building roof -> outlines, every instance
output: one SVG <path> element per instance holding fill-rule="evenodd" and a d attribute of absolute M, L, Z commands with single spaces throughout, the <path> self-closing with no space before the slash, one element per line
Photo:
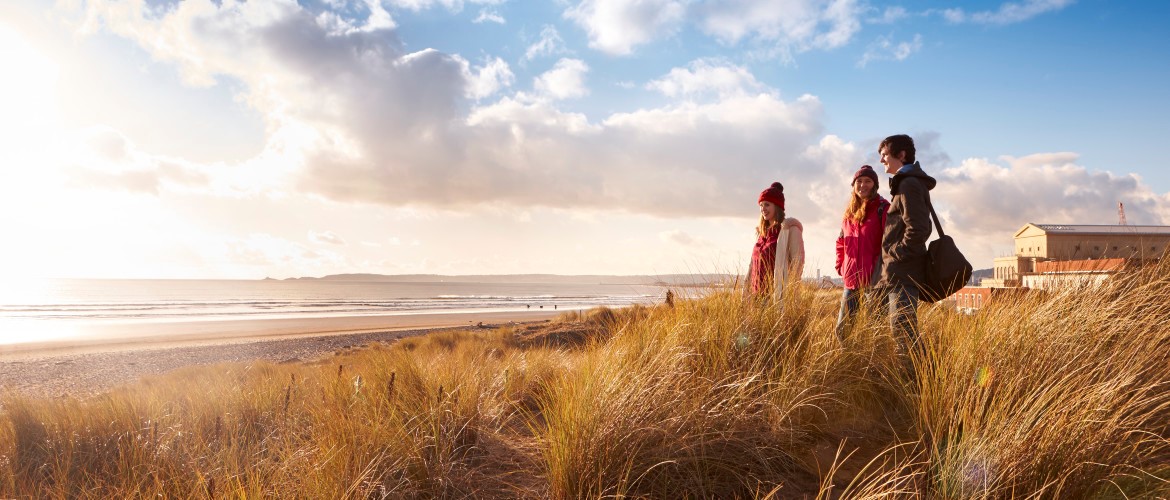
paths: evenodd
<path fill-rule="evenodd" d="M 1114 272 L 1122 269 L 1126 263 L 1126 259 L 1116 258 L 1111 259 L 1079 260 L 1048 261 L 1046 262 L 1037 262 L 1035 269 L 1037 273 L 1074 273 L 1097 272 Z"/>
<path fill-rule="evenodd" d="M 1152 235 L 1170 235 L 1170 226 L 1136 225 L 1089 225 L 1028 223 L 1015 234 L 1018 236 L 1030 227 L 1034 227 L 1048 234 L 1127 234 Z"/>

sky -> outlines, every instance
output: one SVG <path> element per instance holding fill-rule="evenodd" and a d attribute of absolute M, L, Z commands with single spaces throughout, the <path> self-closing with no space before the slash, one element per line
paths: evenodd
<path fill-rule="evenodd" d="M 977 269 L 1012 251 L 1012 234 L 1027 223 L 1116 224 L 1121 201 L 1130 224 L 1170 224 L 1170 175 L 1164 170 L 1170 127 L 1170 34 L 1160 25 L 1170 12 L 1167 2 L 1020 0 L 1010 2 L 814 0 L 603 0 L 531 2 L 500 0 L 24 0 L 0 5 L 0 162 L 0 277 L 259 279 L 350 273 L 413 274 L 658 274 L 744 271 L 754 242 L 760 191 L 776 180 L 785 185 L 786 215 L 804 223 L 808 276 L 833 275 L 834 246 L 854 170 L 864 163 L 880 167 L 875 149 L 883 137 L 903 132 L 915 137 L 920 165 L 939 182 L 931 196 L 946 228 Z"/>

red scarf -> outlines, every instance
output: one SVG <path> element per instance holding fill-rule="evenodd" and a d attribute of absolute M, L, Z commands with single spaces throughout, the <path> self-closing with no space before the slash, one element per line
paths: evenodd
<path fill-rule="evenodd" d="M 777 249 L 777 241 L 780 229 L 780 224 L 776 224 L 768 232 L 760 236 L 753 248 L 751 266 L 750 284 L 752 293 L 758 294 L 770 292 L 771 288 L 774 284 L 774 277 Z"/>

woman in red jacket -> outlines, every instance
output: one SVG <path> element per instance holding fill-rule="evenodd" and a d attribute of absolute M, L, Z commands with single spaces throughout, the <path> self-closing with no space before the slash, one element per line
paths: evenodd
<path fill-rule="evenodd" d="M 844 285 L 836 331 L 839 338 L 843 340 L 846 327 L 857 311 L 861 292 L 880 279 L 881 271 L 881 245 L 889 202 L 878 194 L 878 176 L 871 166 L 863 165 L 853 176 L 851 195 L 843 217 L 841 232 L 836 241 L 836 271 L 843 277 Z"/>
<path fill-rule="evenodd" d="M 803 273 L 804 259 L 803 226 L 798 220 L 785 216 L 783 186 L 780 182 L 774 182 L 759 195 L 758 202 L 761 216 L 757 231 L 757 241 L 753 247 L 752 256 L 748 271 L 748 285 L 745 289 L 745 293 L 778 304 L 785 287 L 789 281 L 799 281 Z"/>

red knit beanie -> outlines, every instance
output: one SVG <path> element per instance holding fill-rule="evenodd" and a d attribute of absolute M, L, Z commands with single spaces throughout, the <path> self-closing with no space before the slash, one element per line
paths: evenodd
<path fill-rule="evenodd" d="M 770 187 L 762 191 L 757 202 L 769 201 L 778 206 L 782 211 L 784 208 L 784 197 L 782 184 L 778 182 L 773 182 Z"/>
<path fill-rule="evenodd" d="M 854 174 L 852 182 L 851 180 L 851 185 L 855 183 L 861 177 L 869 177 L 873 181 L 875 185 L 878 185 L 879 183 L 878 177 L 876 173 L 870 165 L 864 165 Z"/>

